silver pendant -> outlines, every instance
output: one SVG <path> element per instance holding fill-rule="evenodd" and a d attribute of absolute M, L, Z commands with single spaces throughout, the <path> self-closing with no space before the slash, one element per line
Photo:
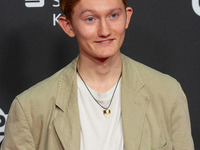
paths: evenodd
<path fill-rule="evenodd" d="M 107 109 L 103 111 L 104 116 L 107 118 L 109 118 L 110 113 L 111 113 L 110 109 Z"/>

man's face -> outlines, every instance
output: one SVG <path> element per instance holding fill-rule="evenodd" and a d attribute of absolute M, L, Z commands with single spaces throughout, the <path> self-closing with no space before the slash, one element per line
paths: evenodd
<path fill-rule="evenodd" d="M 120 53 L 120 48 L 122 45 L 125 35 L 125 30 L 128 26 L 132 12 L 132 10 L 130 7 L 125 9 L 124 5 L 122 0 L 81 0 L 74 8 L 74 12 L 72 16 L 72 29 L 78 41 L 79 46 L 80 54 L 86 55 L 90 57 L 97 58 L 108 58 Z"/>

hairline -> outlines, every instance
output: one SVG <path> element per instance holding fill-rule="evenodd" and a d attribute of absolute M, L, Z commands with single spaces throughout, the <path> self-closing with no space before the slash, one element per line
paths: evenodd
<path fill-rule="evenodd" d="M 71 21 L 72 21 L 72 16 L 74 12 L 74 7 L 82 0 L 78 0 L 77 2 L 72 9 L 70 13 L 70 15 L 68 15 L 64 14 L 66 18 L 67 19 Z M 123 4 L 126 11 L 127 5 L 127 0 L 125 4 L 124 1 L 125 0 L 120 0 L 124 3 Z"/>

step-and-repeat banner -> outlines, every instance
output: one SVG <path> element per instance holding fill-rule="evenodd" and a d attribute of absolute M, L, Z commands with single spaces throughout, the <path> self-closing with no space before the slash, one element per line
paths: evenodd
<path fill-rule="evenodd" d="M 0 90 L 0 142 L 2 142 L 4 135 L 4 130 L 10 106 L 15 96 L 42 80 L 50 76 L 73 60 L 78 55 L 78 46 L 75 38 L 69 38 L 58 25 L 58 18 L 62 15 L 59 6 L 59 0 L 24 0 L 19 1 L 1 1 L 0 4 Z M 175 78 L 180 82 L 184 91 L 187 95 L 191 119 L 192 131 L 196 149 L 200 149 L 200 108 L 200 19 L 200 0 L 175 0 L 171 1 L 161 0 L 157 1 L 153 0 L 128 0 L 128 5 L 133 8 L 133 16 L 129 28 L 127 29 L 125 41 L 122 47 L 121 52 L 134 59 Z"/>

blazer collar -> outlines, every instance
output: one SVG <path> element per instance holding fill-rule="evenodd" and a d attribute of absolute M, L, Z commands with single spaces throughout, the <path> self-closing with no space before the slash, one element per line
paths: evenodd
<path fill-rule="evenodd" d="M 79 150 L 80 148 L 80 121 L 78 105 L 77 92 L 77 82 L 76 77 L 77 79 L 76 70 L 76 66 L 78 58 L 78 57 L 64 69 L 59 78 L 58 89 L 58 93 L 56 102 L 56 106 L 62 111 L 54 121 L 54 126 L 57 134 L 65 150 Z"/>
<path fill-rule="evenodd" d="M 145 116 L 149 102 L 148 95 L 144 88 L 144 84 L 137 68 L 134 64 L 135 62 L 122 54 L 123 70 L 122 72 L 121 97 L 122 119 L 125 149 L 128 150 L 138 150 L 141 138 L 143 125 Z M 54 121 L 55 130 L 65 150 L 80 150 L 80 119 L 78 107 L 77 90 L 76 71 L 76 67 L 78 56 L 74 61 L 65 68 L 59 79 L 58 93 L 57 97 L 56 106 L 59 107 L 62 112 Z"/>
<path fill-rule="evenodd" d="M 123 69 L 121 89 L 121 101 L 122 117 L 123 129 L 124 139 L 125 149 L 128 150 L 135 150 L 139 149 L 140 141 L 141 139 L 143 126 L 146 113 L 149 104 L 149 100 L 148 95 L 144 87 L 145 85 L 142 79 L 136 66 L 136 62 L 130 59 L 123 55 L 122 54 Z"/>

